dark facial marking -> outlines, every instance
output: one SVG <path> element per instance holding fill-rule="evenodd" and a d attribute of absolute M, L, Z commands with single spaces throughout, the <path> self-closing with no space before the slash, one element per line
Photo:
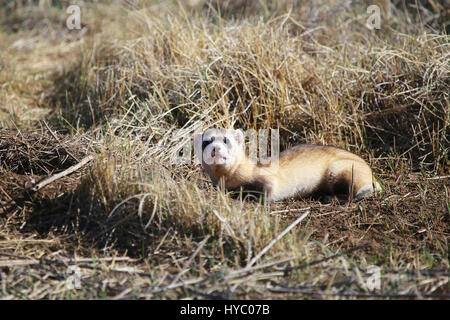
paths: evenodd
<path fill-rule="evenodd" d="M 202 150 L 204 150 L 207 146 L 213 142 L 213 140 L 208 140 L 210 141 L 202 141 Z"/>

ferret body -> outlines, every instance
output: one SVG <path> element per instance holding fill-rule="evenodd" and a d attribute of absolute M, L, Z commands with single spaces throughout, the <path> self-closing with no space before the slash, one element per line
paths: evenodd
<path fill-rule="evenodd" d="M 317 193 L 329 195 L 340 195 L 345 194 L 356 200 L 360 200 L 369 196 L 381 189 L 373 177 L 372 170 L 362 158 L 350 152 L 331 146 L 309 145 L 298 145 L 281 153 L 279 159 L 267 165 L 256 164 L 247 157 L 245 153 L 243 132 L 239 130 L 215 129 L 209 129 L 202 136 L 202 166 L 211 179 L 214 185 L 218 185 L 222 179 L 226 189 L 234 189 L 242 186 L 255 188 L 266 193 L 266 198 L 269 202 L 278 201 L 290 197 L 302 197 Z"/>

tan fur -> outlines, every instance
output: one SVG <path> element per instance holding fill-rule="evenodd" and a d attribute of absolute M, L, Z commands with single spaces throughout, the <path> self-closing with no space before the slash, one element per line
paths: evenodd
<path fill-rule="evenodd" d="M 350 152 L 331 146 L 305 145 L 299 145 L 280 153 L 279 161 L 268 165 L 263 165 L 252 163 L 245 154 L 244 149 L 239 142 L 239 146 L 234 153 L 225 155 L 232 158 L 228 165 L 206 164 L 203 160 L 202 165 L 214 184 L 219 184 L 222 179 L 225 187 L 231 189 L 246 185 L 251 185 L 267 193 L 267 201 L 276 201 L 295 196 L 307 196 L 316 192 L 320 192 L 331 195 L 348 194 L 354 199 L 359 200 L 371 195 L 376 190 L 380 190 L 379 184 L 373 179 L 372 170 L 362 158 Z M 216 131 L 215 135 L 221 140 L 224 135 L 233 138 L 232 131 Z M 214 145 L 219 146 L 219 142 Z"/>

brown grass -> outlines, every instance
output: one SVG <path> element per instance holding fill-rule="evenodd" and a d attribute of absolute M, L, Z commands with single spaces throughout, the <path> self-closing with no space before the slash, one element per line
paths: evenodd
<path fill-rule="evenodd" d="M 366 29 L 366 3 L 347 5 L 325 0 L 296 3 L 260 1 L 245 5 L 243 1 L 222 1 L 220 6 L 211 0 L 195 8 L 174 3 L 137 1 L 118 4 L 82 2 L 82 30 L 68 30 L 65 26 L 67 1 L 56 1 L 42 7 L 37 5 L 11 6 L 0 15 L 0 206 L 0 297 L 24 299 L 135 298 L 357 298 L 449 298 L 448 252 L 450 202 L 449 195 L 449 138 L 450 134 L 449 59 L 445 7 L 420 6 L 419 10 L 393 2 L 391 18 L 383 17 L 381 30 Z M 197 130 L 214 126 L 248 129 L 280 128 L 281 149 L 297 143 L 319 143 L 336 145 L 364 156 L 382 181 L 384 193 L 358 203 L 321 203 L 314 199 L 292 199 L 266 206 L 255 199 L 243 199 L 214 189 L 195 163 L 175 165 L 172 160 Z M 28 187 L 79 162 L 86 154 L 94 154 L 96 161 L 34 193 Z M 381 267 L 381 288 L 371 292 L 365 284 L 370 264 Z M 71 264 L 78 266 L 82 289 L 67 288 Z M 306 218 L 282 237 L 272 243 L 291 223 L 308 211 Z"/>

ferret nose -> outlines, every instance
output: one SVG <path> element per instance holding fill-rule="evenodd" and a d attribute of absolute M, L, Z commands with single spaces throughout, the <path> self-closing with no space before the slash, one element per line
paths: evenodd
<path fill-rule="evenodd" d="M 213 157 L 215 157 L 216 149 L 214 146 L 211 153 L 212 158 Z"/>

